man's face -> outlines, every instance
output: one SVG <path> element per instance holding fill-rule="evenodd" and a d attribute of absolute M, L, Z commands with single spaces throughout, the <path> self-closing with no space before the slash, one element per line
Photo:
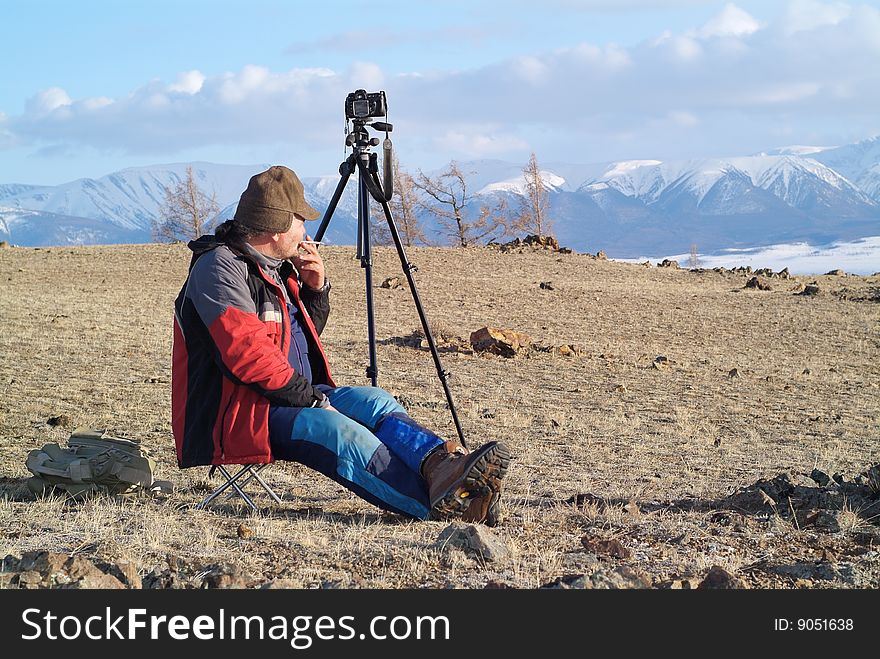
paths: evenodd
<path fill-rule="evenodd" d="M 296 214 L 287 233 L 279 234 L 279 239 L 276 245 L 277 251 L 276 258 L 289 259 L 297 254 L 297 248 L 299 244 L 305 237 L 305 225 L 303 219 Z"/>

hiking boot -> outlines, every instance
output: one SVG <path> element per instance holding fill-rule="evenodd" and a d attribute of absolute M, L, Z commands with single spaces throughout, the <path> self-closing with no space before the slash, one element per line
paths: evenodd
<path fill-rule="evenodd" d="M 427 481 L 431 508 L 431 518 L 437 521 L 463 515 L 473 500 L 481 496 L 490 495 L 501 490 L 501 480 L 506 473 L 511 457 L 510 450 L 503 443 L 489 442 L 470 453 L 457 442 L 450 441 L 427 456 L 422 467 L 422 474 Z"/>
<path fill-rule="evenodd" d="M 501 490 L 488 493 L 490 494 L 481 495 L 473 499 L 462 516 L 462 521 L 469 523 L 483 523 L 490 527 L 497 527 L 504 521 L 504 509 L 501 499 Z"/>

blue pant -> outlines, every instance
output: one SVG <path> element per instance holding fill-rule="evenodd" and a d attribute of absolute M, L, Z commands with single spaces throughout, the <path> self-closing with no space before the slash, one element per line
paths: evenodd
<path fill-rule="evenodd" d="M 269 420 L 270 440 L 273 456 L 277 459 L 299 462 L 329 477 L 364 499 L 386 510 L 425 520 L 431 512 L 426 483 L 419 473 L 421 463 L 426 454 L 444 441 L 440 437 L 416 423 L 388 392 L 376 387 L 344 387 L 332 389 L 322 387 L 337 412 L 316 408 L 297 408 L 271 407 Z"/>

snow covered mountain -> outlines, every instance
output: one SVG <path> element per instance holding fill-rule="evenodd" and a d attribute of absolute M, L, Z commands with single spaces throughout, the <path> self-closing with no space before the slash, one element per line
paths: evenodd
<path fill-rule="evenodd" d="M 702 252 L 799 241 L 822 243 L 880 235 L 880 137 L 844 147 L 784 147 L 753 156 L 668 162 L 641 160 L 591 164 L 541 163 L 541 176 L 548 191 L 553 229 L 562 243 L 581 251 L 603 250 L 616 257 L 685 252 L 695 243 Z M 231 217 L 250 176 L 267 166 L 218 165 L 206 163 L 181 163 L 126 169 L 98 179 L 82 179 L 57 186 L 31 186 L 23 184 L 0 184 L 0 239 L 23 245 L 75 244 L 149 241 L 151 221 L 157 220 L 166 189 L 179 183 L 190 165 L 202 190 L 215 195 L 221 209 L 218 219 Z M 525 190 L 521 164 L 490 160 L 459 163 L 470 192 L 477 195 L 475 206 L 505 198 L 514 213 Z M 325 239 L 338 244 L 353 244 L 356 231 L 357 190 L 354 176 L 343 193 Z M 324 211 L 339 181 L 338 175 L 302 178 L 309 203 Z"/>

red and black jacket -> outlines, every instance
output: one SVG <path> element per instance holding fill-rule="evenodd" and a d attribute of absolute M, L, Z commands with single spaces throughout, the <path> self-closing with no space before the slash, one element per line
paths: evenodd
<path fill-rule="evenodd" d="M 313 384 L 335 386 L 319 336 L 329 316 L 329 293 L 300 287 L 295 270 L 286 260 L 280 268 L 281 279 L 286 282 L 289 298 L 299 308 L 309 349 L 312 382 L 294 370 L 287 359 L 292 336 L 281 286 L 245 253 L 209 235 L 188 243 L 194 252 L 188 277 L 175 302 L 172 374 L 172 422 L 179 467 L 219 464 L 267 463 L 272 460 L 269 442 L 268 418 L 270 406 L 310 407 L 325 397 Z"/>

